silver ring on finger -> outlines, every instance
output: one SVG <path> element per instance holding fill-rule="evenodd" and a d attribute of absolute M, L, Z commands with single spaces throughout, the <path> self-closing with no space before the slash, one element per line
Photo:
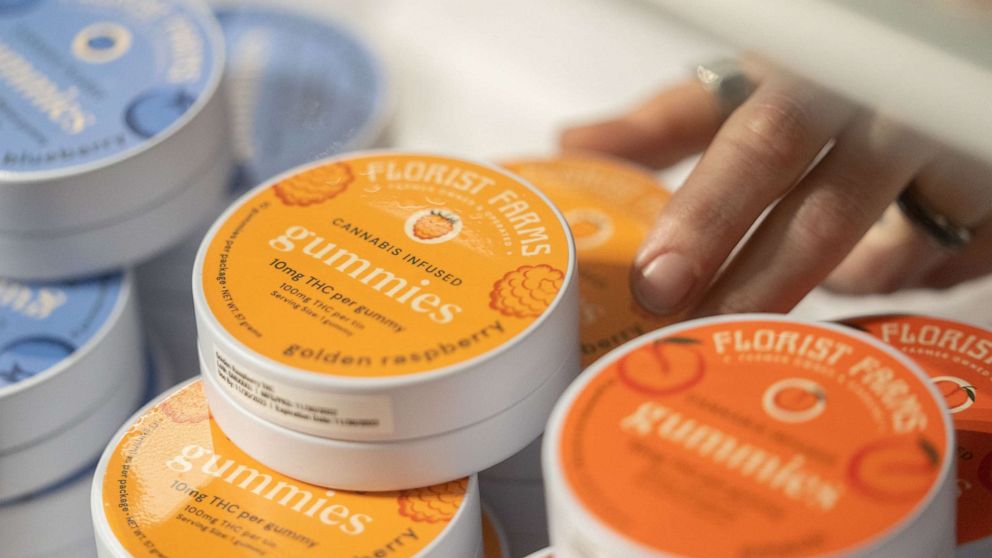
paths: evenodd
<path fill-rule="evenodd" d="M 721 114 L 721 119 L 724 120 L 746 100 L 753 91 L 753 85 L 741 68 L 737 60 L 730 58 L 724 58 L 697 65 L 695 70 L 696 78 L 703 87 L 714 96 L 718 103 Z"/>
<path fill-rule="evenodd" d="M 948 249 L 960 249 L 971 241 L 972 234 L 969 228 L 954 223 L 952 219 L 934 210 L 932 206 L 916 192 L 912 185 L 900 194 L 897 200 L 897 205 L 907 220 L 924 233 L 939 246 Z"/>

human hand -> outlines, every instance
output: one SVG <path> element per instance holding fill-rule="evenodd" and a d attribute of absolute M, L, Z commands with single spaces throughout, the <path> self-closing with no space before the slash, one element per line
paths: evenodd
<path fill-rule="evenodd" d="M 946 286 L 992 271 L 992 225 L 977 228 L 972 241 L 959 250 L 940 245 L 916 223 L 910 223 L 899 210 L 885 211 L 911 183 L 914 197 L 961 227 L 973 227 L 992 218 L 992 173 L 985 164 L 960 155 L 944 153 L 933 143 L 879 113 L 861 108 L 816 85 L 749 61 L 744 68 L 755 87 L 753 93 L 723 121 L 719 102 L 698 82 L 690 82 L 666 91 L 617 119 L 566 130 L 561 137 L 562 148 L 605 152 L 659 169 L 705 148 L 703 156 L 683 186 L 672 197 L 634 260 L 630 284 L 638 300 L 650 311 L 667 316 L 685 311 L 688 316 L 751 311 L 787 312 L 824 279 L 835 290 L 853 293 L 884 292 L 912 286 Z M 833 146 L 818 160 L 828 143 Z"/>

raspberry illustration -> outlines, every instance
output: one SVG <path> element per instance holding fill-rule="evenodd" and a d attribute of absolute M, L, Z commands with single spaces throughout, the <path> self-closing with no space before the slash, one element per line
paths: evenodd
<path fill-rule="evenodd" d="M 400 515 L 407 517 L 416 522 L 429 523 L 447 522 L 453 518 L 462 504 L 468 481 L 466 478 L 429 487 L 401 491 L 397 499 Z"/>
<path fill-rule="evenodd" d="M 458 217 L 452 214 L 446 214 L 439 211 L 432 211 L 428 214 L 424 215 L 417 219 L 413 226 L 413 234 L 418 238 L 424 240 L 431 240 L 439 238 L 449 234 L 454 231 Z"/>
<path fill-rule="evenodd" d="M 505 274 L 501 279 L 495 282 L 490 297 L 490 307 L 507 316 L 523 318 L 540 316 L 550 305 L 563 284 L 564 272 L 545 264 L 532 265 L 525 265 Z"/>
<path fill-rule="evenodd" d="M 322 203 L 335 197 L 344 191 L 354 178 L 349 166 L 344 163 L 334 163 L 314 168 L 281 181 L 274 186 L 275 193 L 284 204 L 291 206 L 307 206 Z"/>
<path fill-rule="evenodd" d="M 209 419 L 209 411 L 201 382 L 197 382 L 187 387 L 164 401 L 159 406 L 159 410 L 174 422 L 179 423 L 199 423 Z"/>

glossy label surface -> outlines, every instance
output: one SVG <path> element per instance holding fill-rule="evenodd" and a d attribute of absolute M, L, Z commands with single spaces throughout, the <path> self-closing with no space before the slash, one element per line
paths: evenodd
<path fill-rule="evenodd" d="M 217 71 L 202 14 L 179 0 L 20 0 L 0 3 L 0 171 L 21 172 L 53 170 L 91 163 L 130 151 L 170 128 L 196 103 L 210 85 Z"/>
<path fill-rule="evenodd" d="M 413 374 L 463 362 L 499 347 L 539 319 L 558 298 L 570 263 L 565 226 L 544 200 L 512 177 L 478 164 L 432 156 L 384 154 L 364 156 L 316 166 L 254 192 L 229 214 L 209 242 L 203 268 L 203 287 L 210 310 L 228 333 L 258 354 L 296 368 L 336 376 L 381 377 Z"/>
<path fill-rule="evenodd" d="M 930 317 L 893 315 L 872 317 L 852 320 L 846 322 L 863 329 L 907 354 L 921 365 L 932 378 L 952 414 L 957 434 L 958 452 L 958 485 L 957 532 L 959 545 L 992 536 L 992 408 L 992 332 L 969 325 Z"/>
<path fill-rule="evenodd" d="M 566 414 L 558 450 L 567 485 L 591 514 L 617 533 L 651 549 L 693 557 L 786 556 L 817 556 L 865 545 L 909 516 L 933 491 L 950 449 L 939 403 L 924 381 L 887 351 L 837 329 L 799 323 L 745 320 L 696 324 L 615 355 L 580 392 Z"/>
<path fill-rule="evenodd" d="M 126 551 L 135 556 L 264 556 L 277 557 L 316 556 L 364 557 L 369 556 L 412 557 L 443 535 L 462 506 L 469 480 L 463 479 L 425 488 L 395 492 L 365 493 L 345 492 L 304 484 L 269 470 L 246 455 L 223 434 L 210 417 L 201 381 L 183 386 L 135 420 L 114 448 L 102 480 L 103 510 L 112 531 Z"/>

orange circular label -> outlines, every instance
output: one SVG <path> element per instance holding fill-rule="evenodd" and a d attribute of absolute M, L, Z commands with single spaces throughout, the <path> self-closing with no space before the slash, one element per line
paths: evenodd
<path fill-rule="evenodd" d="M 462 506 L 469 480 L 465 479 L 425 488 L 395 492 L 363 493 L 337 491 L 302 483 L 274 472 L 247 456 L 222 433 L 209 414 L 200 380 L 180 388 L 136 419 L 113 449 L 102 479 L 103 511 L 111 529 L 123 548 L 133 556 L 183 557 L 188 556 L 250 556 L 267 557 L 328 556 L 414 556 L 443 534 Z"/>
<path fill-rule="evenodd" d="M 562 211 L 572 230 L 579 261 L 580 303 L 581 314 L 580 331 L 582 346 L 583 366 L 590 364 L 607 352 L 620 345 L 670 322 L 651 315 L 634 300 L 629 288 L 629 271 L 636 252 L 670 195 L 651 175 L 634 166 L 611 159 L 587 156 L 565 156 L 554 159 L 510 162 L 506 166 L 544 191 Z"/>
<path fill-rule="evenodd" d="M 249 194 L 225 217 L 208 242 L 202 267 L 202 286 L 210 312 L 228 333 L 255 352 L 298 369 L 342 376 L 381 377 L 411 374 L 456 364 L 496 349 L 540 319 L 559 297 L 572 265 L 568 230 L 552 206 L 534 190 L 508 173 L 478 163 L 427 155 L 382 153 L 357 155 L 307 168 Z"/>
<path fill-rule="evenodd" d="M 940 407 L 925 383 L 893 355 L 866 341 L 837 329 L 793 321 L 705 320 L 660 337 L 654 336 L 611 358 L 579 392 L 569 407 L 561 427 L 558 452 L 566 484 L 589 512 L 616 532 L 647 547 L 677 555 L 715 557 L 766 556 L 796 557 L 828 554 L 863 545 L 909 516 L 932 492 L 947 458 L 948 435 Z"/>
<path fill-rule="evenodd" d="M 989 516 L 992 505 L 992 332 L 966 324 L 929 317 L 904 315 L 859 317 L 845 323 L 866 331 L 905 353 L 918 362 L 930 376 L 951 412 L 957 433 L 958 453 L 958 495 L 957 534 L 959 545 L 992 536 L 992 521 Z"/>

